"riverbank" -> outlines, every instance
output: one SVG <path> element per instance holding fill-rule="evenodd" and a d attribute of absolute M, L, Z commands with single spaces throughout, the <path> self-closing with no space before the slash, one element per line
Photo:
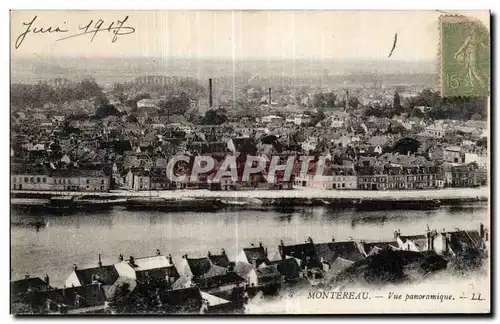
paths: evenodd
<path fill-rule="evenodd" d="M 361 200 L 365 199 L 376 200 L 404 200 L 408 199 L 415 200 L 450 200 L 465 199 L 488 200 L 490 193 L 489 187 L 480 187 L 478 188 L 449 188 L 443 189 L 421 190 L 387 191 L 353 190 L 332 190 L 309 188 L 297 188 L 290 190 L 252 190 L 230 191 L 212 191 L 203 189 L 183 190 L 141 191 L 113 190 L 109 192 L 85 192 L 63 191 L 36 191 L 12 190 L 10 194 L 19 195 L 41 195 L 68 196 L 84 196 L 88 195 L 106 197 L 126 198 L 129 197 L 159 197 L 167 199 L 198 198 L 209 198 L 213 199 L 232 198 L 262 199 L 291 198 L 318 199 L 346 199 Z"/>

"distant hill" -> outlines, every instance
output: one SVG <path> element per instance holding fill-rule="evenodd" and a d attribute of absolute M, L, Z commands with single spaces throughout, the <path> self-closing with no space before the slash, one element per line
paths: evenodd
<path fill-rule="evenodd" d="M 250 80 L 254 78 L 265 79 L 279 77 L 292 77 L 307 80 L 342 77 L 348 76 L 347 82 L 367 81 L 414 84 L 414 83 L 434 85 L 436 80 L 435 73 L 435 66 L 433 62 L 373 61 L 339 61 L 273 60 L 269 61 L 265 60 L 237 61 L 234 65 L 232 60 L 199 59 L 199 60 L 151 58 L 48 58 L 36 60 L 21 58 L 12 58 L 11 63 L 11 83 L 33 83 L 44 80 L 60 77 L 76 80 L 80 80 L 87 77 L 92 77 L 100 84 L 104 85 L 118 82 L 131 81 L 137 77 L 145 75 L 170 75 L 187 76 L 202 79 L 233 76 L 233 67 L 236 76 Z"/>

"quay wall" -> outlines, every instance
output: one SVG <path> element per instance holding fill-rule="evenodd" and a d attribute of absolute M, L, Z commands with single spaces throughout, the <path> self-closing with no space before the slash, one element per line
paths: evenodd
<path fill-rule="evenodd" d="M 269 199 L 282 198 L 295 199 L 299 198 L 306 199 L 342 199 L 361 200 L 365 199 L 372 200 L 392 201 L 403 200 L 458 200 L 464 199 L 477 200 L 487 200 L 490 195 L 489 188 L 485 187 L 477 188 L 454 188 L 423 190 L 383 191 L 359 190 L 341 190 L 311 189 L 275 190 L 252 190 L 230 191 L 212 191 L 203 189 L 185 190 L 141 191 L 114 190 L 107 192 L 99 192 L 92 193 L 92 196 L 124 198 L 131 197 L 159 197 L 169 199 L 209 198 L 214 199 L 248 198 L 249 199 Z M 10 194 L 19 195 L 28 194 L 31 196 L 35 195 L 72 196 L 84 196 L 88 193 L 71 191 L 40 191 L 12 190 Z"/>

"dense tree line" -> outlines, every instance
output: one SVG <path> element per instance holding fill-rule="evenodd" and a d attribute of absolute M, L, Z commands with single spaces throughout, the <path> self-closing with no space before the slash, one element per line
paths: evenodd
<path fill-rule="evenodd" d="M 473 97 L 441 97 L 439 92 L 428 89 L 424 89 L 420 94 L 412 98 L 408 98 L 403 104 L 397 91 L 394 95 L 393 104 L 376 104 L 365 107 L 364 112 L 364 116 L 374 116 L 383 118 L 385 117 L 389 118 L 402 113 L 406 113 L 410 116 L 433 120 L 437 119 L 478 120 L 487 120 L 487 98 Z"/>
<path fill-rule="evenodd" d="M 56 87 L 48 83 L 42 82 L 35 84 L 12 84 L 10 92 L 11 98 L 11 105 L 21 107 L 42 107 L 47 103 L 59 104 L 72 101 L 79 100 L 100 98 L 104 97 L 101 87 L 92 79 L 88 79 L 78 82 L 72 82 Z"/>
<path fill-rule="evenodd" d="M 165 79 L 165 83 L 148 82 L 148 76 L 145 76 L 134 81 L 122 83 L 115 83 L 113 87 L 114 93 L 119 97 L 126 93 L 156 93 L 163 96 L 170 96 L 181 93 L 186 93 L 190 99 L 194 100 L 203 96 L 206 96 L 207 92 L 206 87 L 202 85 L 196 80 L 192 78 L 180 77 L 163 77 Z M 156 78 L 162 78 L 160 77 L 153 77 Z"/>

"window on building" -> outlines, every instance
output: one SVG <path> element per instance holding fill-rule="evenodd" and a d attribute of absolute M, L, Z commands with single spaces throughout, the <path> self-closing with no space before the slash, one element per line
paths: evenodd
<path fill-rule="evenodd" d="M 46 179 L 47 181 L 46 177 L 43 177 L 42 180 L 43 183 L 46 183 Z"/>
<path fill-rule="evenodd" d="M 66 184 L 66 180 L 64 178 L 62 181 L 63 184 Z"/>
<path fill-rule="evenodd" d="M 89 186 L 87 184 L 86 189 L 89 189 Z"/>
<path fill-rule="evenodd" d="M 90 183 L 89 179 L 87 179 L 86 182 L 88 185 Z"/>
<path fill-rule="evenodd" d="M 104 184 L 104 180 L 101 180 L 101 184 Z"/>
<path fill-rule="evenodd" d="M 33 183 L 34 183 L 34 177 L 30 177 L 30 182 Z"/>
<path fill-rule="evenodd" d="M 342 188 L 345 188 L 346 186 L 346 184 L 344 183 L 342 183 Z"/>
<path fill-rule="evenodd" d="M 101 191 L 104 191 L 104 187 L 102 185 L 100 188 Z"/>
<path fill-rule="evenodd" d="M 140 185 L 140 189 L 143 189 L 143 185 Z"/>
<path fill-rule="evenodd" d="M 57 180 L 55 178 L 54 180 L 54 184 L 57 184 Z"/>

